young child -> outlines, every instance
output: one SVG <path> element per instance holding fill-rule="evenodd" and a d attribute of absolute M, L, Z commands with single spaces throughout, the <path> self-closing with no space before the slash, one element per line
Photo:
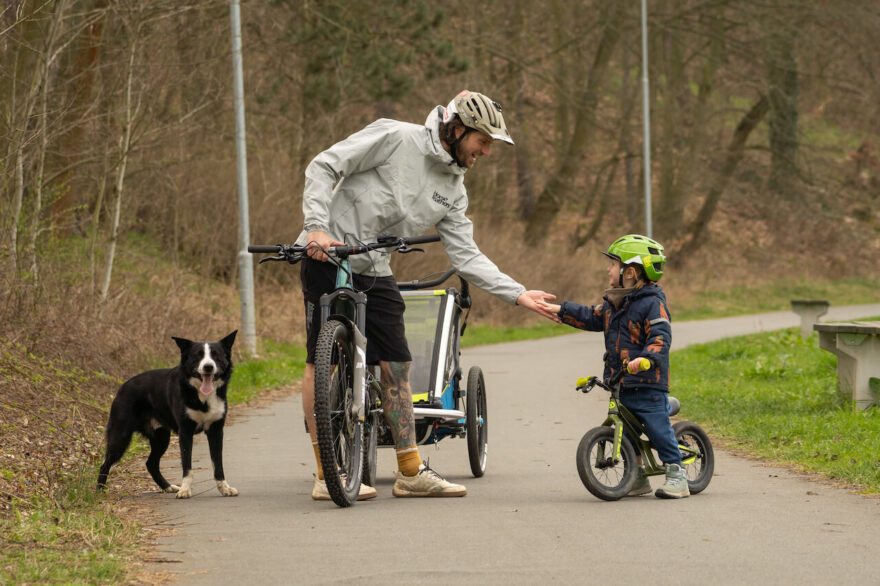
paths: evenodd
<path fill-rule="evenodd" d="M 542 310 L 555 314 L 555 320 L 583 330 L 604 331 L 606 351 L 605 379 L 611 377 L 621 368 L 628 369 L 622 380 L 621 402 L 644 422 L 648 436 L 666 467 L 665 484 L 654 493 L 659 498 L 685 498 L 690 494 L 677 443 L 669 417 L 668 384 L 671 325 L 664 292 L 657 283 L 661 277 L 666 259 L 659 243 L 644 236 L 632 234 L 616 239 L 604 254 L 612 260 L 607 269 L 610 288 L 606 291 L 602 305 L 586 306 L 566 301 L 561 305 L 539 302 Z M 627 496 L 643 495 L 652 491 L 640 460 L 640 473 L 636 485 Z"/>

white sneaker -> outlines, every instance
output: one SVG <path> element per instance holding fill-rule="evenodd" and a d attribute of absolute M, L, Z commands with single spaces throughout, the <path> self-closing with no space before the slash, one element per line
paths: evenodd
<path fill-rule="evenodd" d="M 396 480 L 391 493 L 396 497 L 461 497 L 467 494 L 466 488 L 462 485 L 454 484 L 445 480 L 435 471 L 429 468 L 426 462 L 420 465 L 419 472 L 414 476 L 405 476 L 400 471 L 396 471 Z"/>
<path fill-rule="evenodd" d="M 332 499 L 327 488 L 325 480 L 319 479 L 314 474 L 314 483 L 313 490 L 311 495 L 313 500 L 323 501 Z M 357 499 L 359 501 L 372 499 L 377 496 L 377 492 L 375 488 L 362 483 L 360 486 L 359 493 Z"/>

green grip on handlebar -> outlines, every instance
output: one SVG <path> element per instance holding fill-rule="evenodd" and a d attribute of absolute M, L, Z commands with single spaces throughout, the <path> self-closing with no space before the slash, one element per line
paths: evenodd
<path fill-rule="evenodd" d="M 591 377 L 585 378 L 586 377 L 582 377 L 577 379 L 576 383 L 576 387 L 578 388 L 586 386 L 590 381 Z"/>

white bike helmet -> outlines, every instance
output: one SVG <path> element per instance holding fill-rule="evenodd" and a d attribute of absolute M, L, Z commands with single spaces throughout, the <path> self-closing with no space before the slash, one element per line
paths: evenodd
<path fill-rule="evenodd" d="M 482 94 L 464 90 L 449 103 L 444 114 L 443 122 L 449 122 L 454 114 L 458 115 L 464 125 L 468 128 L 482 132 L 497 140 L 503 141 L 512 145 L 514 144 L 503 120 L 501 105 Z"/>

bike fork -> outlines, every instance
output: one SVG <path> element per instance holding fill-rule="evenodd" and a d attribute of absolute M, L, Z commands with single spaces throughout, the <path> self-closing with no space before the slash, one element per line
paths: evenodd
<path fill-rule="evenodd" d="M 352 416 L 362 423 L 365 419 L 366 391 L 366 355 L 365 351 L 367 342 L 366 338 L 355 325 L 352 329 L 354 336 L 355 359 L 353 389 Z"/>

